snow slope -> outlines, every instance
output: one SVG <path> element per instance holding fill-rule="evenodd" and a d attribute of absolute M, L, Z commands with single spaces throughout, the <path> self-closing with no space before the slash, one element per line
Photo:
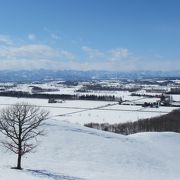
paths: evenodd
<path fill-rule="evenodd" d="M 142 133 L 129 136 L 124 136 L 112 133 L 104 132 L 57 120 L 49 119 L 46 128 L 47 134 L 45 137 L 41 137 L 41 142 L 36 151 L 36 153 L 28 154 L 23 158 L 23 164 L 24 170 L 21 171 L 10 169 L 11 166 L 15 166 L 16 162 L 16 158 L 14 154 L 9 153 L 2 147 L 0 147 L 0 180 L 82 180 L 86 179 L 91 180 L 168 180 L 180 180 L 180 168 L 179 164 L 180 160 L 180 134 L 172 133 Z"/>

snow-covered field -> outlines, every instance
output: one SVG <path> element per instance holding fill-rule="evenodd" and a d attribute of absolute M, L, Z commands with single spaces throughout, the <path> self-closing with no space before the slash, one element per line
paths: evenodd
<path fill-rule="evenodd" d="M 116 97 L 120 97 L 124 100 L 128 100 L 130 101 L 138 99 L 140 99 L 134 96 L 131 96 L 131 92 L 127 91 L 119 91 L 97 90 L 89 90 L 89 92 L 78 92 L 77 90 L 81 89 L 83 86 L 84 85 L 70 86 L 69 86 L 61 84 L 57 84 L 57 82 L 48 82 L 50 83 L 36 84 L 15 84 L 17 85 L 8 89 L 10 91 L 21 91 L 25 92 L 32 93 L 32 88 L 33 86 L 45 89 L 48 90 L 46 91 L 40 93 L 51 94 L 60 94 L 79 95 L 89 95 L 106 96 L 110 96 L 114 95 Z M 137 94 L 156 95 L 161 95 L 161 93 L 149 93 L 144 90 L 143 90 L 136 92 Z M 135 86 L 135 84 L 130 84 L 122 86 L 128 88 Z M 50 88 L 52 91 L 48 91 Z M 99 84 L 101 84 L 100 81 Z M 108 86 L 108 85 L 109 84 L 105 85 Z M 146 89 L 146 87 L 143 88 Z M 161 88 L 163 87 L 158 87 Z M 7 83 L 6 85 L 8 85 Z M 54 92 L 53 90 L 54 88 Z"/>
<path fill-rule="evenodd" d="M 120 135 L 87 128 L 82 126 L 84 123 L 93 122 L 105 122 L 114 123 L 132 121 L 139 119 L 161 115 L 169 112 L 175 108 L 170 107 L 150 108 L 143 108 L 139 106 L 118 105 L 116 102 L 94 101 L 66 101 L 62 103 L 49 104 L 47 99 L 32 99 L 5 97 L 0 97 L 0 109 L 9 105 L 18 102 L 28 102 L 32 104 L 42 106 L 50 111 L 51 117 L 47 122 L 46 129 L 47 135 L 38 139 L 41 141 L 35 153 L 28 154 L 23 157 L 23 171 L 11 169 L 11 167 L 16 165 L 16 155 L 6 151 L 5 147 L 0 146 L 0 180 L 76 180 L 161 180 L 180 180 L 180 168 L 179 164 L 180 160 L 180 142 L 179 144 L 180 134 L 174 133 L 143 133 L 127 136 Z"/>
<path fill-rule="evenodd" d="M 35 153 L 27 154 L 23 159 L 23 165 L 24 169 L 20 171 L 9 168 L 16 165 L 16 155 L 9 153 L 2 147 L 0 147 L 0 179 L 3 180 L 70 180 L 132 180 L 180 180 L 180 168 L 179 164 L 180 160 L 180 142 L 179 144 L 180 134 L 172 133 L 142 133 L 130 136 L 126 136 L 100 131 L 69 123 L 51 119 L 47 121 L 48 125 L 46 127 L 47 134 L 45 137 L 41 137 L 41 142 Z"/>
<path fill-rule="evenodd" d="M 83 125 L 86 123 L 94 122 L 95 123 L 120 123 L 130 121 L 137 121 L 135 120 L 159 116 L 165 114 L 176 108 L 172 107 L 168 107 L 150 108 L 149 107 L 145 108 L 144 108 L 140 106 L 126 105 L 120 105 L 115 102 L 99 101 L 76 100 L 66 101 L 62 103 L 48 103 L 48 99 L 36 99 L 20 98 L 4 97 L 0 97 L 0 108 L 1 108 L 10 104 L 13 104 L 17 102 L 29 102 L 30 104 L 42 106 L 50 111 L 52 117 L 61 121 L 66 121 L 75 123 Z"/>
<path fill-rule="evenodd" d="M 172 99 L 175 101 L 180 101 L 180 95 L 172 95 Z"/>

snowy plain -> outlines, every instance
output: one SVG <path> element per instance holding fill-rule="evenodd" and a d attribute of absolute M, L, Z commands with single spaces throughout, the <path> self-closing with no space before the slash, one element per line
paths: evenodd
<path fill-rule="evenodd" d="M 98 122 L 125 122 L 128 120 L 134 120 L 140 117 L 155 116 L 163 114 L 172 110 L 173 108 L 162 107 L 158 108 L 148 108 L 144 109 L 140 106 L 131 106 L 114 104 L 114 102 L 78 101 L 65 101 L 65 103 L 49 104 L 47 100 L 39 99 L 31 99 L 4 97 L 0 97 L 0 108 L 6 107 L 17 102 L 28 102 L 35 105 L 45 106 L 43 108 L 50 110 L 51 115 L 45 127 L 47 135 L 39 138 L 39 145 L 34 153 L 27 154 L 23 158 L 22 165 L 24 169 L 21 172 L 10 168 L 16 165 L 16 155 L 6 151 L 5 147 L 0 146 L 0 180 L 87 180 L 162 180 L 180 180 L 180 168 L 179 164 L 180 160 L 180 142 L 179 144 L 180 134 L 167 132 L 161 133 L 141 133 L 128 136 L 99 131 L 94 129 L 91 129 L 81 126 L 85 123 L 94 120 Z"/>
<path fill-rule="evenodd" d="M 33 105 L 36 105 L 41 106 L 46 109 L 49 110 L 52 117 L 61 121 L 66 121 L 83 125 L 87 123 L 93 122 L 96 123 L 111 123 L 109 124 L 117 123 L 121 123 L 129 121 L 135 121 L 141 119 L 153 117 L 158 116 L 165 114 L 177 108 L 173 107 L 169 107 L 149 108 L 151 107 L 146 108 L 142 108 L 142 106 L 128 105 L 120 105 L 116 102 L 100 101 L 75 100 L 66 100 L 65 102 L 61 103 L 48 103 L 47 99 L 20 98 L 6 97 L 0 97 L 0 108 L 19 102 L 27 102 Z"/>

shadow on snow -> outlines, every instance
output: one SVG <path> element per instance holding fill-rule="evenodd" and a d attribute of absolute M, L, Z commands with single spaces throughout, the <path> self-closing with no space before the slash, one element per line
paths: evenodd
<path fill-rule="evenodd" d="M 53 172 L 50 172 L 46 170 L 38 170 L 28 169 L 25 171 L 31 172 L 33 175 L 38 176 L 44 177 L 48 177 L 54 180 L 86 180 L 81 178 L 71 176 L 67 176 L 62 174 L 58 174 Z"/>

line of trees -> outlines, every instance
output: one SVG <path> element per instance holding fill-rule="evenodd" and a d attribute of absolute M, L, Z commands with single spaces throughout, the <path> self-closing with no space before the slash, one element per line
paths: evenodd
<path fill-rule="evenodd" d="M 40 94 L 42 93 L 31 94 L 27 92 L 19 91 L 8 91 L 4 92 L 0 92 L 0 96 L 16 97 L 20 98 L 24 97 L 25 98 L 34 98 L 47 99 L 51 99 L 51 98 L 55 99 L 72 100 L 90 100 L 107 101 L 118 101 L 121 99 L 119 98 L 118 98 L 113 95 L 87 95 L 82 95 L 60 94 Z"/>
<path fill-rule="evenodd" d="M 91 100 L 106 101 L 114 101 L 118 99 L 113 95 L 111 96 L 104 96 L 106 95 L 101 96 L 95 95 L 81 95 L 81 97 L 80 95 L 78 99 L 81 100 Z"/>
<path fill-rule="evenodd" d="M 92 90 L 91 91 L 95 90 L 93 91 L 103 91 L 101 90 L 106 91 L 125 91 L 134 92 L 142 89 L 139 87 L 133 87 L 129 88 L 121 86 L 122 87 L 118 86 L 105 86 L 98 84 L 92 84 L 88 85 L 85 85 L 82 89 L 78 90 L 80 92 Z"/>
<path fill-rule="evenodd" d="M 135 93 L 131 93 L 131 96 L 146 97 L 149 98 L 160 98 L 164 95 L 160 94 L 162 95 L 158 95 L 156 94 L 154 95 L 150 94 L 152 95 L 148 94 L 143 94 Z"/>
<path fill-rule="evenodd" d="M 115 124 L 101 123 L 103 124 L 95 123 L 90 123 L 84 125 L 87 127 L 94 128 L 106 131 L 108 131 L 120 134 L 127 135 L 140 132 L 163 132 L 167 131 L 176 132 L 180 133 L 180 109 L 172 111 L 168 114 L 162 116 L 151 118 L 139 120 L 134 122 L 130 122 L 124 123 Z"/>

